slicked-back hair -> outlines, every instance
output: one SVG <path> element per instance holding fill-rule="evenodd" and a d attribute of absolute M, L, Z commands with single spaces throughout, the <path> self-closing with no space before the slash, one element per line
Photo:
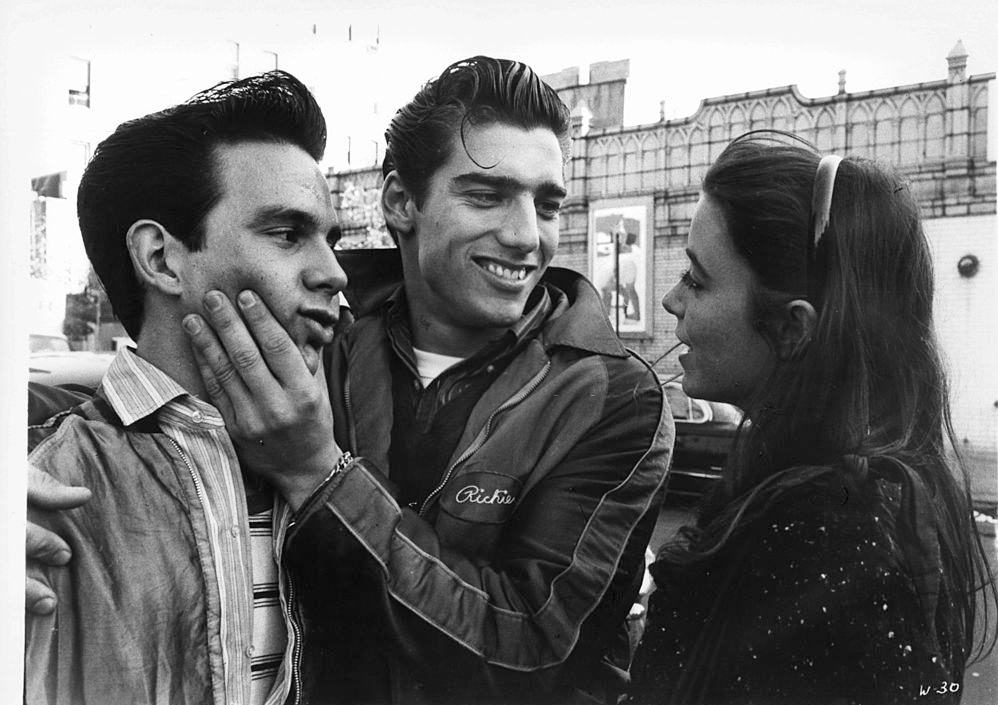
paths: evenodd
<path fill-rule="evenodd" d="M 318 162 L 325 151 L 326 122 L 312 94 L 296 77 L 279 70 L 243 79 L 220 83 L 171 108 L 125 122 L 99 144 L 81 179 L 78 195 L 78 218 L 87 254 L 106 291 L 114 311 L 133 339 L 139 335 L 143 316 L 143 291 L 128 254 L 125 237 L 132 224 L 145 219 L 156 221 L 194 252 L 205 245 L 204 218 L 222 197 L 215 152 L 218 146 L 254 142 L 297 145 Z"/>
<path fill-rule="evenodd" d="M 395 114 L 385 134 L 387 146 L 382 168 L 385 176 L 394 169 L 412 195 L 418 208 L 422 206 L 431 177 L 447 161 L 456 142 L 464 145 L 465 127 L 496 123 L 507 124 L 525 129 L 546 128 L 553 132 L 560 142 L 563 154 L 567 157 L 569 148 L 569 111 L 553 89 L 530 67 L 517 61 L 478 56 L 451 64 L 435 79 L 425 84 L 413 99 Z"/>

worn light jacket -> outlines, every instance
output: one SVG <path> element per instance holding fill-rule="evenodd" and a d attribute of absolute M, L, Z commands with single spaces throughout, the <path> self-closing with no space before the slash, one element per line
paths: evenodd
<path fill-rule="evenodd" d="M 540 332 L 486 391 L 475 406 L 440 485 L 418 511 L 399 506 L 393 494 L 388 457 L 392 425 L 390 348 L 378 306 L 390 288 L 393 253 L 385 253 L 373 278 L 379 285 L 374 294 L 349 256 L 342 259 L 350 277 L 356 322 L 336 343 L 327 362 L 338 443 L 359 458 L 298 510 L 284 549 L 304 623 L 302 675 L 306 702 L 458 702 L 559 702 L 616 697 L 603 667 L 642 579 L 643 555 L 656 517 L 674 437 L 672 419 L 655 374 L 614 336 L 592 285 L 577 273 L 549 268 L 544 281 L 564 293 Z"/>
<path fill-rule="evenodd" d="M 50 616 L 30 616 L 26 622 L 25 703 L 56 705 L 131 705 L 135 703 L 170 705 L 242 705 L 250 694 L 250 653 L 232 653 L 225 640 L 251 642 L 251 599 L 240 607 L 220 589 L 216 571 L 243 571 L 243 583 L 253 583 L 248 552 L 243 560 L 217 565 L 210 546 L 210 531 L 233 531 L 233 526 L 214 526 L 206 514 L 202 491 L 180 446 L 159 429 L 152 415 L 126 427 L 100 392 L 93 398 L 29 431 L 30 462 L 67 484 L 87 486 L 94 496 L 81 508 L 57 512 L 29 511 L 29 519 L 55 531 L 69 543 L 74 555 L 67 567 L 45 568 L 43 577 L 60 597 L 56 611 Z M 277 681 L 282 684 L 295 649 L 295 630 L 289 630 L 289 654 Z M 245 507 L 237 509 L 240 531 L 249 536 Z M 45 401 L 49 405 L 70 401 L 55 394 Z M 234 496 L 245 494 L 237 474 Z M 38 413 L 38 389 L 32 390 Z M 241 629 L 243 638 L 230 632 Z M 275 536 L 278 547 L 284 536 Z"/>

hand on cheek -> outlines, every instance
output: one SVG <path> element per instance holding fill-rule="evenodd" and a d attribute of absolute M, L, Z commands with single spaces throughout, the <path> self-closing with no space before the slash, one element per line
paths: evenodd
<path fill-rule="evenodd" d="M 238 297 L 239 311 L 223 293 L 212 291 L 205 295 L 206 318 L 193 313 L 184 318 L 184 328 L 191 340 L 195 358 L 211 402 L 220 410 L 244 467 L 270 481 L 295 508 L 329 472 L 341 455 L 334 438 L 331 408 L 323 374 L 313 373 L 319 366 L 319 353 L 315 350 L 301 351 L 254 292 L 244 291 Z M 312 360 L 304 358 L 310 352 Z"/>

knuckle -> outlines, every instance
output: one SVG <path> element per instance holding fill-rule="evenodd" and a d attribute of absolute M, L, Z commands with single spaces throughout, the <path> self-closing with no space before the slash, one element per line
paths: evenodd
<path fill-rule="evenodd" d="M 285 430 L 294 427 L 297 423 L 299 419 L 299 415 L 292 409 L 287 407 L 282 407 L 275 410 L 272 416 L 272 421 L 275 428 L 279 430 Z"/>
<path fill-rule="evenodd" d="M 222 395 L 223 391 L 223 387 L 220 373 L 216 373 L 211 376 L 204 379 L 205 389 L 210 397 L 218 397 Z M 231 372 L 226 379 L 231 379 Z"/>
<path fill-rule="evenodd" d="M 220 390 L 232 382 L 238 376 L 238 372 L 235 366 L 226 359 L 219 359 L 212 371 L 215 385 Z"/>
<path fill-rule="evenodd" d="M 243 370 L 252 368 L 259 362 L 260 358 L 259 354 L 254 351 L 245 349 L 241 349 L 233 352 L 231 356 L 233 365 L 237 368 Z"/>
<path fill-rule="evenodd" d="M 274 333 L 262 336 L 260 343 L 262 349 L 267 353 L 281 354 L 286 352 L 294 346 L 289 337 L 282 331 L 280 334 Z"/>
<path fill-rule="evenodd" d="M 28 522 L 26 534 L 26 554 L 28 558 L 48 564 L 63 550 L 69 550 L 56 534 Z"/>

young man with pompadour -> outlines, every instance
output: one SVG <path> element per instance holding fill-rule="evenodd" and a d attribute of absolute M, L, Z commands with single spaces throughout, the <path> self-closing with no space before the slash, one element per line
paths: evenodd
<path fill-rule="evenodd" d="M 289 386 L 295 414 L 331 418 L 320 351 L 331 342 L 346 277 L 333 252 L 339 232 L 327 185 L 318 167 L 326 141 L 325 121 L 312 95 L 297 79 L 281 71 L 219 85 L 178 106 L 122 124 L 99 145 L 80 182 L 78 210 L 86 250 L 116 312 L 138 347 L 119 351 L 93 398 L 29 429 L 30 463 L 36 475 L 88 488 L 92 497 L 79 507 L 59 512 L 29 511 L 35 529 L 57 533 L 74 555 L 67 566 L 31 570 L 51 588 L 50 613 L 27 618 L 24 700 L 31 705 L 165 703 L 173 705 L 276 705 L 300 696 L 300 629 L 278 565 L 290 508 L 248 477 L 218 408 L 208 402 L 194 353 L 182 325 L 188 313 L 209 311 L 236 296 L 247 321 L 265 317 L 279 343 L 268 347 L 279 382 Z M 286 462 L 305 471 L 311 460 L 292 444 L 284 448 Z M 338 458 L 335 446 L 325 446 L 328 457 Z"/>
<path fill-rule="evenodd" d="M 192 337 L 209 393 L 224 415 L 238 447 L 255 459 L 247 464 L 298 507 L 283 550 L 305 626 L 301 666 L 306 688 L 330 694 L 332 702 L 432 703 L 613 701 L 623 684 L 611 676 L 627 668 L 625 621 L 643 576 L 643 555 L 658 513 L 675 430 L 655 373 L 613 335 L 594 287 L 576 272 L 549 266 L 558 246 L 559 215 L 566 193 L 562 171 L 569 150 L 568 111 L 555 93 L 528 66 L 514 61 L 476 57 L 451 65 L 396 114 L 388 130 L 381 206 L 399 249 L 340 256 L 351 280 L 345 292 L 357 319 L 335 342 L 326 361 L 335 423 L 283 413 L 288 396 L 276 385 L 263 383 L 273 365 L 253 341 L 262 338 L 251 320 L 246 327 L 232 305 Z M 283 445 L 301 433 L 315 440 L 310 471 L 286 462 Z M 330 433 L 349 462 L 322 447 Z"/>

